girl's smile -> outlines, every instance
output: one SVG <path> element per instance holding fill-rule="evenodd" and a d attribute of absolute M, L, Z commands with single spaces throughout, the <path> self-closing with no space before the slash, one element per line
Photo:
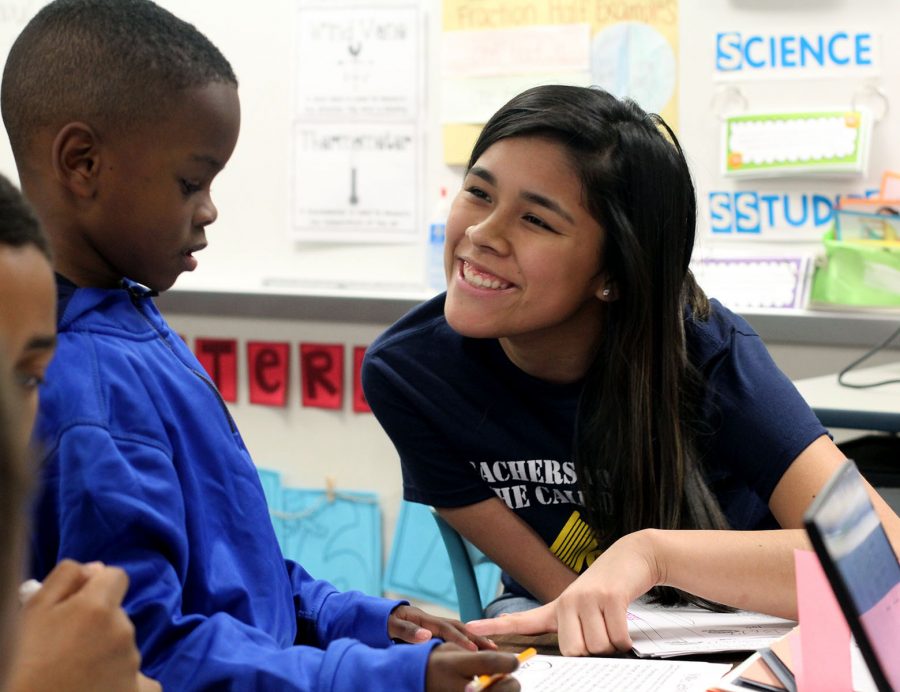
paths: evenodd
<path fill-rule="evenodd" d="M 460 259 L 458 262 L 460 269 L 460 275 L 465 283 L 469 286 L 478 289 L 485 289 L 491 291 L 498 291 L 513 288 L 515 285 L 479 267 L 474 263 L 465 259 Z"/>

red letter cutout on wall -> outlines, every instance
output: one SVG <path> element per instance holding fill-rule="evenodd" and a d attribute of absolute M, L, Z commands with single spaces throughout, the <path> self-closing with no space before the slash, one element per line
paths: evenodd
<path fill-rule="evenodd" d="M 195 352 L 198 359 L 216 386 L 224 400 L 228 402 L 237 402 L 237 341 L 232 339 L 197 338 L 195 342 Z"/>
<path fill-rule="evenodd" d="M 290 345 L 286 342 L 247 342 L 250 403 L 281 407 L 286 406 L 289 377 L 289 353 Z"/>
<path fill-rule="evenodd" d="M 359 413 L 371 412 L 371 409 L 366 401 L 361 382 L 361 369 L 367 346 L 356 346 L 353 351 L 353 411 Z"/>
<path fill-rule="evenodd" d="M 343 345 L 309 344 L 300 344 L 302 400 L 303 406 L 331 409 L 341 409 L 343 404 L 344 349 Z"/>

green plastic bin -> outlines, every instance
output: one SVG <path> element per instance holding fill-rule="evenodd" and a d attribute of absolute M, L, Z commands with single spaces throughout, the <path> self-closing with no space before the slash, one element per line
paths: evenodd
<path fill-rule="evenodd" d="M 834 228 L 824 234 L 825 257 L 817 261 L 811 289 L 810 298 L 812 303 L 850 306 L 881 307 L 900 307 L 900 245 L 879 245 L 862 242 L 844 242 L 834 239 Z"/>

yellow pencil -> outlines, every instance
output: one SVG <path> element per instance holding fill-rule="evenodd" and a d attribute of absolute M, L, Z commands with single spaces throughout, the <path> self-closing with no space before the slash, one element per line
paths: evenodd
<path fill-rule="evenodd" d="M 488 688 L 496 682 L 506 677 L 509 674 L 499 674 L 475 676 L 472 681 L 465 687 L 465 692 L 480 692 Z M 536 648 L 530 647 L 515 655 L 520 664 L 532 657 L 537 653 Z"/>

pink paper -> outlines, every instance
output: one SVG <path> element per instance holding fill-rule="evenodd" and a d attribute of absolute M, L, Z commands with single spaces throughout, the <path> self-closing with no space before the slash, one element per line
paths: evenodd
<path fill-rule="evenodd" d="M 880 663 L 886 678 L 896 689 L 900 684 L 900 658 L 894 648 L 900 643 L 900 584 L 897 584 L 877 603 L 861 616 L 861 622 L 870 642 Z"/>
<path fill-rule="evenodd" d="M 850 630 L 825 574 L 815 554 L 811 551 L 795 550 L 795 564 L 800 632 L 800 656 L 795 656 L 794 665 L 798 692 L 852 692 L 850 653 Z"/>

